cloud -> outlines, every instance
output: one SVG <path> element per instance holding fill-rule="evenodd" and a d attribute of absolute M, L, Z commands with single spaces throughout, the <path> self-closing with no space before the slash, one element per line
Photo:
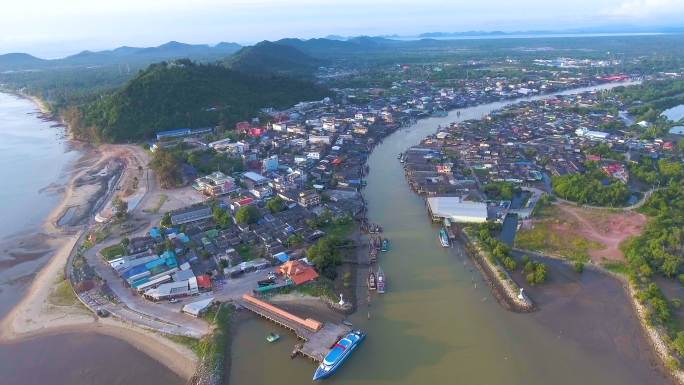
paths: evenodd
<path fill-rule="evenodd" d="M 670 17 L 676 14 L 680 14 L 684 13 L 684 1 L 680 0 L 627 0 L 614 7 L 605 11 L 605 13 L 616 18 L 629 19 L 651 19 L 659 17 Z"/>

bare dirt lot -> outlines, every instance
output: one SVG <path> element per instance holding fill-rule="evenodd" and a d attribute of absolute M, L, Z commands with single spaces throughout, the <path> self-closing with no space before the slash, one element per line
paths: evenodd
<path fill-rule="evenodd" d="M 616 261 L 625 260 L 619 246 L 627 239 L 642 232 L 647 220 L 645 215 L 634 212 L 628 212 L 581 208 L 562 204 L 558 204 L 545 209 L 541 217 L 526 224 L 525 228 L 519 232 L 516 238 L 516 246 L 523 249 L 535 250 L 568 257 L 575 257 L 588 256 L 595 262 Z"/>
<path fill-rule="evenodd" d="M 577 225 L 575 229 L 578 234 L 588 239 L 602 244 L 604 247 L 598 250 L 590 250 L 589 254 L 594 261 L 600 261 L 604 259 L 611 260 L 623 260 L 624 256 L 618 246 L 627 239 L 641 233 L 647 221 L 646 216 L 642 214 L 633 212 L 611 212 L 602 210 L 588 209 L 584 209 L 577 207 L 559 205 L 559 209 L 569 217 L 576 221 Z"/>

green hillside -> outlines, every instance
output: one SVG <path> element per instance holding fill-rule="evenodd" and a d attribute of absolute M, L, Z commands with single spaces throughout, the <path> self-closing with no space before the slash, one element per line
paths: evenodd
<path fill-rule="evenodd" d="M 269 73 L 299 77 L 310 77 L 318 67 L 324 63 L 322 60 L 313 58 L 296 48 L 291 46 L 279 44 L 267 41 L 263 41 L 253 46 L 243 48 L 230 57 L 225 62 L 226 66 L 237 71 L 248 73 L 259 74 Z"/>
<path fill-rule="evenodd" d="M 71 124 L 75 136 L 91 140 L 110 142 L 135 141 L 149 138 L 158 131 L 185 127 L 196 128 L 222 124 L 230 128 L 235 122 L 254 117 L 262 107 L 285 108 L 305 100 L 318 100 L 328 95 L 326 90 L 309 82 L 271 75 L 267 76 L 255 76 L 234 71 L 219 65 L 203 65 L 182 60 L 169 63 L 154 64 L 141 72 L 120 89 L 82 107 L 69 109 L 64 115 Z"/>

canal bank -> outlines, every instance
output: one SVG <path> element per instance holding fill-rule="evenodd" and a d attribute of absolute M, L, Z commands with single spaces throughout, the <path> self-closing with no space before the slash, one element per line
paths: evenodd
<path fill-rule="evenodd" d="M 582 278 L 596 280 L 595 291 L 566 292 L 561 282 L 557 288 L 560 298 L 548 299 L 559 306 L 544 305 L 534 314 L 520 314 L 507 311 L 496 302 L 481 275 L 468 260 L 462 260 L 440 246 L 437 238 L 438 226 L 432 224 L 426 213 L 424 202 L 406 186 L 402 166 L 396 159 L 397 155 L 435 131 L 438 126 L 461 120 L 478 118 L 510 102 L 490 104 L 451 112 L 447 117 L 422 120 L 387 137 L 373 150 L 368 162 L 370 170 L 363 194 L 368 206 L 368 219 L 383 226 L 385 236 L 392 240 L 392 250 L 381 255 L 379 261 L 387 277 L 388 294 L 374 298 L 369 308 L 365 302 L 365 277 L 359 277 L 358 311 L 350 317 L 354 325 L 369 333 L 362 347 L 329 382 L 333 384 L 414 384 L 423 383 L 474 384 L 538 384 L 575 385 L 580 381 L 585 384 L 666 384 L 670 381 L 662 375 L 621 287 L 614 290 L 607 277 Z M 231 384 L 298 384 L 310 382 L 315 366 L 304 360 L 290 360 L 286 357 L 296 340 L 288 333 L 282 333 L 283 340 L 274 346 L 261 341 L 274 327 L 265 321 L 251 318 L 241 323 L 233 342 Z M 619 320 L 604 311 L 593 317 L 589 312 L 609 303 L 613 314 L 621 314 Z M 572 321 L 577 324 L 568 331 L 562 321 Z M 555 288 L 553 275 L 547 288 Z M 602 336 L 595 342 L 586 336 Z"/>

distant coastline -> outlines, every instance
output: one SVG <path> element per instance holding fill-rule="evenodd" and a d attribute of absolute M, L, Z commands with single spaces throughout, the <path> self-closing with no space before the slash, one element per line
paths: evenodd
<path fill-rule="evenodd" d="M 532 39 L 555 38 L 572 38 L 595 37 L 614 37 L 637 36 L 656 36 L 663 35 L 676 34 L 679 32 L 607 32 L 603 33 L 599 32 L 594 33 L 568 32 L 550 32 L 546 33 L 493 33 L 471 34 L 448 33 L 424 34 L 413 36 L 391 36 L 386 38 L 400 41 L 433 40 L 485 40 L 508 39 Z"/>

